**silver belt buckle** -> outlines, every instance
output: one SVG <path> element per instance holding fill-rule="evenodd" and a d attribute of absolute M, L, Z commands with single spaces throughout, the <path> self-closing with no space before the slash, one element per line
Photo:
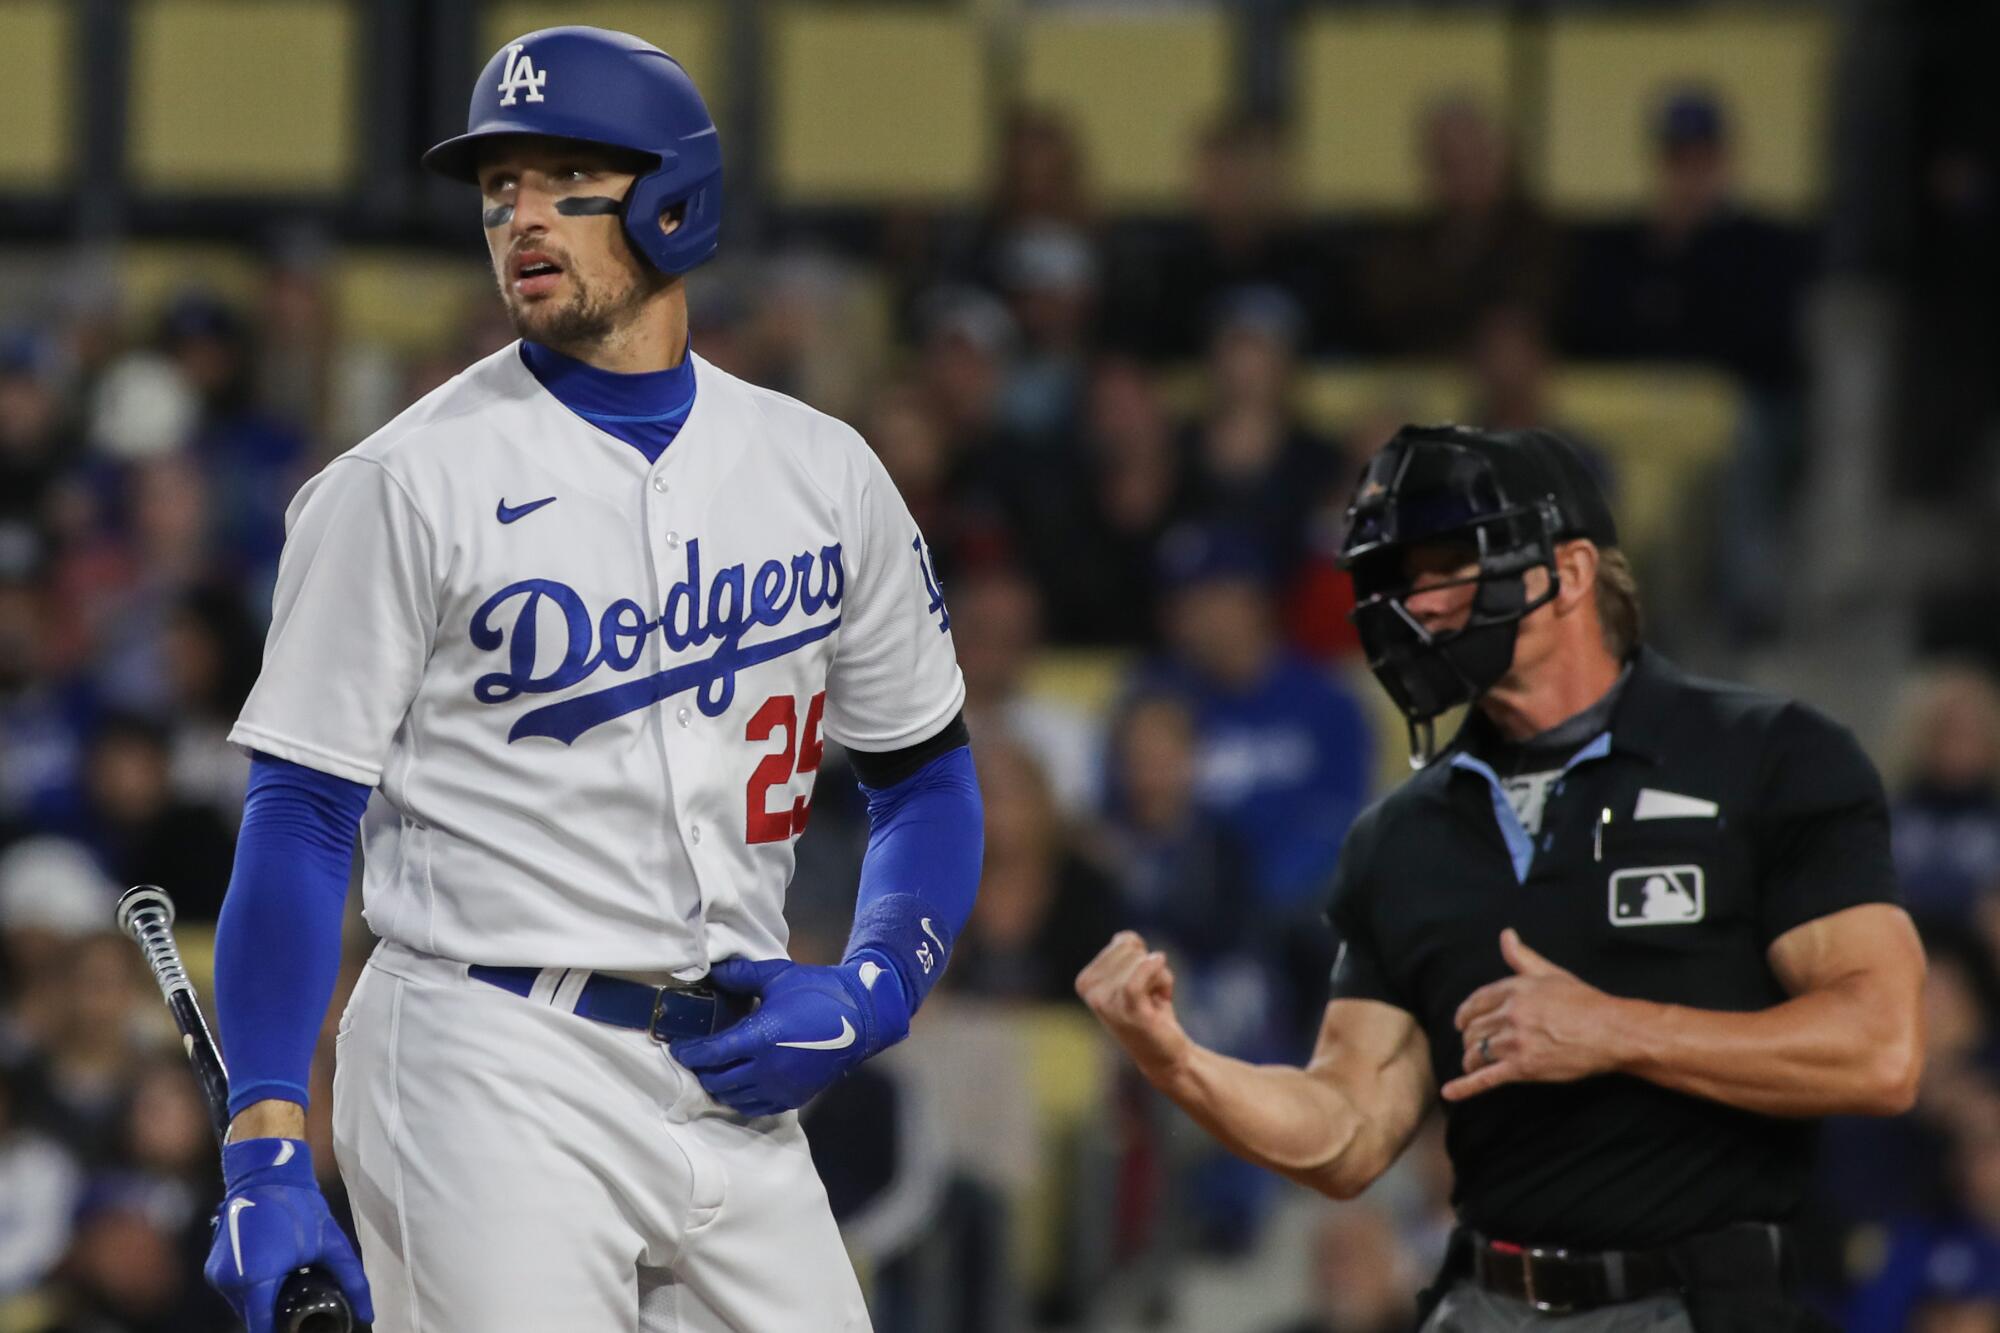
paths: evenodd
<path fill-rule="evenodd" d="M 648 1036 L 660 1044 L 667 1044 L 668 1039 L 659 1035 L 659 1024 L 664 1008 L 665 999 L 671 994 L 700 994 L 706 985 L 706 978 L 694 981 L 654 987 L 654 997 L 647 1029 Z M 721 998 L 717 994 L 712 997 L 718 1004 Z"/>
<path fill-rule="evenodd" d="M 647 1036 L 657 1043 L 666 1044 L 665 1040 L 660 1034 L 659 1025 L 663 1011 L 665 999 L 671 988 L 664 986 L 654 987 L 655 993 L 647 1028 Z"/>
<path fill-rule="evenodd" d="M 1565 1248 L 1525 1247 L 1520 1252 L 1525 1299 L 1538 1313 L 1564 1315 L 1574 1312 L 1575 1306 L 1542 1300 L 1535 1289 L 1534 1264 L 1542 1259 L 1567 1260 L 1571 1257 Z"/>

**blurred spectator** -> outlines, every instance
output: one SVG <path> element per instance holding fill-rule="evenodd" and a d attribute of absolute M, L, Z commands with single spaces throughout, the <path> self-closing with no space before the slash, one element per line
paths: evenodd
<path fill-rule="evenodd" d="M 1899 882 L 1909 911 L 1921 918 L 1934 917 L 1963 925 L 1969 921 L 1979 893 L 2000 885 L 2000 688 L 1987 671 L 1968 663 L 1936 665 L 1907 686 L 1899 729 L 1899 781 L 1892 810 L 1892 827 Z"/>
<path fill-rule="evenodd" d="M 337 260 L 327 237 L 302 229 L 282 238 L 274 256 L 261 272 L 257 301 L 255 337 L 247 379 L 252 400 L 259 414 L 296 425 L 311 438 L 323 440 L 336 432 L 331 379 L 339 354 L 331 277 Z"/>
<path fill-rule="evenodd" d="M 947 258 L 947 280 L 973 283 L 993 291 L 1004 286 L 1007 248 L 1017 235 L 1032 228 L 1088 229 L 1092 215 L 1085 156 L 1068 122 L 1054 109 L 1022 105 L 1010 109 L 1001 127 L 995 174 L 983 213 L 957 254 Z"/>
<path fill-rule="evenodd" d="M 1022 336 L 1021 351 L 1002 390 L 999 407 L 1002 426 L 1023 442 L 1052 443 L 1072 427 L 1081 393 L 1098 301 L 1097 261 L 1085 234 L 1073 227 L 1042 222 L 1015 230 L 999 252 L 999 281 Z"/>
<path fill-rule="evenodd" d="M 174 793 L 170 779 L 171 758 L 166 727 L 132 715 L 105 718 L 93 735 L 88 760 L 88 831 L 98 859 L 119 885 L 159 884 L 172 893 L 180 919 L 211 925 L 217 918 L 233 862 L 233 839 L 228 825 L 212 806 L 190 802 Z"/>
<path fill-rule="evenodd" d="M 86 1161 L 102 1160 L 116 1149 L 123 1103 L 146 1050 L 136 956 L 128 942 L 107 928 L 70 942 L 54 976 L 43 981 L 53 1001 L 45 1007 L 40 1047 L 28 1068 L 42 1103 L 37 1109 L 39 1122 Z M 108 928 L 111 908 L 107 906 L 102 920 Z"/>
<path fill-rule="evenodd" d="M 1294 1054 L 1302 1042 L 1300 1018 L 1286 989 L 1286 933 L 1246 906 L 1252 892 L 1250 851 L 1222 821 L 1199 805 L 1196 723 L 1186 702 L 1175 694 L 1141 694 L 1125 702 L 1113 730 L 1114 802 L 1105 822 L 1103 863 L 1114 868 L 1123 920 L 1176 959 L 1178 1007 L 1189 1032 L 1205 1045 L 1245 1059 L 1278 1059 Z"/>
<path fill-rule="evenodd" d="M 1366 796 L 1374 749 L 1366 715 L 1354 696 L 1285 647 L 1278 636 L 1267 555 L 1252 537 L 1232 529 L 1184 527 L 1169 533 L 1160 546 L 1161 573 L 1169 591 L 1165 617 L 1171 655 L 1142 673 L 1138 688 L 1171 692 L 1185 699 L 1197 723 L 1201 805 L 1220 816 L 1249 852 L 1254 902 L 1244 908 L 1315 919 L 1345 832 Z"/>
<path fill-rule="evenodd" d="M 1354 1202 L 1330 1211 L 1314 1231 L 1311 1246 L 1313 1313 L 1302 1321 L 1285 1325 L 1277 1333 L 1398 1333 L 1409 1328 L 1416 1312 L 1411 1291 L 1429 1276 L 1417 1271 L 1401 1245 L 1391 1219 L 1367 1202 Z"/>
<path fill-rule="evenodd" d="M 1252 914 L 1244 911 L 1247 853 L 1230 830 L 1198 805 L 1196 723 L 1185 701 L 1173 693 L 1140 694 L 1126 701 L 1113 727 L 1111 757 L 1117 774 L 1115 799 L 1106 821 L 1107 864 L 1115 867 L 1123 915 L 1133 929 L 1192 960 L 1210 960 L 1239 947 L 1251 932 Z M 1213 1035 L 1199 1039 L 1214 1045 Z"/>
<path fill-rule="evenodd" d="M 1005 305 L 988 293 L 969 287 L 947 287 L 934 290 L 922 300 L 918 314 L 921 378 L 946 431 L 951 456 L 975 467 L 1002 450 L 1001 398 L 1019 343 L 1019 331 Z"/>
<path fill-rule="evenodd" d="M 283 542 L 283 511 L 307 473 L 311 453 L 295 417 L 288 419 L 269 414 L 256 404 L 251 331 L 241 315 L 205 291 L 189 291 L 172 301 L 161 319 L 161 343 L 199 396 L 203 413 L 191 447 L 215 500 L 213 518 L 217 554 L 261 591 L 274 582 L 277 557 Z"/>
<path fill-rule="evenodd" d="M 215 501 L 205 474 L 191 455 L 168 455 L 135 465 L 126 475 L 126 499 L 122 540 L 67 562 L 61 572 L 61 594 L 85 616 L 81 630 L 92 647 L 99 687 L 107 702 L 121 708 L 158 715 L 169 707 L 172 684 L 166 662 L 168 627 L 182 598 L 216 574 L 214 562 Z"/>
<path fill-rule="evenodd" d="M 6 1201 L 0 1207 L 0 1303 L 38 1284 L 52 1269 L 68 1245 L 71 1219 L 81 1186 L 81 1174 L 74 1159 L 55 1141 L 21 1124 L 15 1113 L 15 1095 L 5 1062 L 0 1062 L 0 1200 Z"/>
<path fill-rule="evenodd" d="M 1371 409 L 1346 433 L 1333 471 L 1321 491 L 1307 522 L 1305 554 L 1286 589 L 1283 612 L 1286 637 L 1293 647 L 1315 662 L 1341 664 L 1358 658 L 1362 649 L 1350 616 L 1355 604 L 1352 580 L 1339 567 L 1339 553 L 1347 524 L 1346 515 L 1358 478 L 1372 456 L 1415 414 L 1405 407 L 1384 402 Z"/>
<path fill-rule="evenodd" d="M 63 972 L 80 940 L 106 929 L 112 920 L 118 891 L 82 845 L 45 834 L 21 840 L 0 853 L 0 976 L 5 976 L 7 1005 L 0 1012 L 0 1065 L 19 1063 L 50 1039 L 60 1023 L 66 993 Z"/>
<path fill-rule="evenodd" d="M 1002 739 L 981 739 L 976 753 L 984 801 L 986 840 L 984 870 L 973 914 L 955 951 L 945 984 L 966 995 L 1017 1001 L 1074 1001 L 1073 979 L 1117 928 L 1112 888 L 1105 875 L 1078 853 L 1058 812 L 1046 777 L 1026 749 Z"/>
<path fill-rule="evenodd" d="M 46 829 L 72 828 L 80 814 L 84 738 L 94 713 L 93 693 L 82 680 L 60 674 L 54 669 L 48 585 L 37 551 L 0 552 L 0 840 L 6 837 L 9 824 Z"/>
<path fill-rule="evenodd" d="M 1952 1205 L 1941 1217 L 1906 1218 L 1890 1231 L 1879 1270 L 1856 1291 L 1842 1326 L 1850 1333 L 1900 1333 L 1925 1330 L 1993 1329 L 2000 1318 L 2000 1097 L 1989 1097 L 1974 1122 L 1964 1126 L 1954 1146 Z"/>
<path fill-rule="evenodd" d="M 1189 507 L 1192 482 L 1157 385 L 1141 365 L 1125 358 L 1103 358 L 1093 371 L 1086 403 L 1081 458 L 1043 457 L 1025 460 L 998 489 L 1017 540 L 1020 564 L 1040 588 L 1052 640 L 1063 644 L 1132 646 L 1151 642 L 1156 628 L 1154 551 L 1161 536 Z"/>
<path fill-rule="evenodd" d="M 65 1262 L 58 1297 L 62 1316 L 48 1333 L 210 1333 L 224 1325 L 201 1283 L 199 1268 L 190 1268 L 175 1236 L 151 1214 L 146 1191 L 130 1189 L 121 1181 L 105 1181 L 92 1188 L 79 1211 L 75 1238 Z"/>
<path fill-rule="evenodd" d="M 210 807 L 233 829 L 239 818 L 249 770 L 249 757 L 225 739 L 261 667 L 262 635 L 233 586 L 215 583 L 195 587 L 181 599 L 166 624 L 163 652 L 169 698 L 171 781 L 177 798 Z"/>
<path fill-rule="evenodd" d="M 1209 355 L 1208 400 L 1204 415 L 1190 428 L 1197 516 L 1259 533 L 1275 554 L 1278 570 L 1292 569 L 1303 554 L 1313 507 L 1339 469 L 1337 449 L 1302 423 L 1294 407 L 1296 356 L 1304 317 L 1296 302 L 1281 290 L 1266 287 L 1236 291 L 1220 313 Z"/>
<path fill-rule="evenodd" d="M 1125 224 L 1110 251 L 1115 258 L 1107 287 L 1111 339 L 1118 346 L 1153 360 L 1191 360 L 1208 350 L 1218 316 L 1241 289 L 1267 288 L 1285 292 L 1307 312 L 1312 323 L 1296 330 L 1300 343 L 1319 349 L 1345 342 L 1351 297 L 1340 287 L 1335 248 L 1303 227 L 1293 212 L 1281 127 L 1267 118 L 1232 113 L 1209 126 L 1199 137 L 1192 160 L 1191 216 Z"/>
<path fill-rule="evenodd" d="M 1063 699 L 1034 694 L 1027 688 L 1027 674 L 1042 646 L 1040 596 L 1032 583 L 1012 567 L 991 565 L 957 580 L 949 590 L 955 647 L 966 685 L 965 716 L 981 753 L 989 736 L 1019 745 L 1031 755 L 1046 778 L 1064 818 L 1076 818 L 1094 807 L 1099 791 L 1101 726 L 1088 712 Z"/>
<path fill-rule="evenodd" d="M 1479 312 L 1501 303 L 1546 310 L 1553 300 L 1557 234 L 1522 189 L 1513 148 L 1506 133 L 1485 108 L 1469 99 L 1453 98 L 1435 104 L 1424 113 L 1418 131 L 1427 195 L 1426 210 L 1415 222 L 1383 229 L 1367 246 L 1360 262 L 1360 295 L 1371 351 L 1402 356 L 1448 356 L 1460 350 Z"/>
<path fill-rule="evenodd" d="M 63 419 L 63 407 L 56 390 L 55 349 L 51 338 L 35 329 L 0 330 L 0 545 L 15 550 L 34 549 L 55 537 L 52 509 L 57 489 L 67 469 L 74 465 L 79 444 Z"/>
<path fill-rule="evenodd" d="M 1615 470 L 1607 452 L 1582 431 L 1555 415 L 1550 382 L 1551 353 L 1543 314 L 1529 306 L 1497 305 L 1479 314 L 1467 345 L 1465 367 L 1472 387 L 1473 406 L 1468 419 L 1494 430 L 1545 428 L 1559 431 L 1574 444 L 1615 507 L 1618 501 Z"/>
<path fill-rule="evenodd" d="M 962 527 L 967 524 L 952 488 L 957 470 L 945 424 L 933 398 L 917 382 L 893 381 L 876 389 L 861 431 L 881 461 L 923 534 L 942 578 L 949 579 L 957 567 Z"/>
<path fill-rule="evenodd" d="M 1811 267 L 1807 242 L 1795 231 L 1747 211 L 1737 200 L 1729 128 L 1721 103 L 1704 90 L 1680 90 L 1664 101 L 1654 129 L 1656 177 L 1647 218 L 1584 232 L 1567 297 L 1565 345 L 1576 354 L 1628 359 L 1696 360 L 1716 364 L 1763 388 L 1793 388 L 1801 374 L 1800 310 Z"/>

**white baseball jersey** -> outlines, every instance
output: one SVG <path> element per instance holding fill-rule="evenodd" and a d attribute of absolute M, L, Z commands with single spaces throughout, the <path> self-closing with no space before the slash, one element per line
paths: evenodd
<path fill-rule="evenodd" d="M 851 427 L 695 359 L 696 400 L 680 432 L 656 462 L 569 411 L 525 367 L 516 344 L 490 356 L 427 396 L 306 484 L 291 505 L 262 674 L 230 736 L 236 744 L 380 789 L 399 817 L 367 837 L 364 900 L 368 924 L 386 940 L 465 962 L 697 974 L 732 953 L 768 958 L 785 952 L 784 899 L 825 736 L 862 751 L 892 751 L 933 737 L 962 707 L 964 689 L 927 547 L 883 467 Z"/>

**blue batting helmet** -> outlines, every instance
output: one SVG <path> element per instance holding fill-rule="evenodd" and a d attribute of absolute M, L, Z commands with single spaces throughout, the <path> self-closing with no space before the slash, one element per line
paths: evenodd
<path fill-rule="evenodd" d="M 641 254 L 663 271 L 681 274 L 708 259 L 716 250 L 721 206 L 721 153 L 714 123 L 698 89 L 679 63 L 658 48 L 627 34 L 584 26 L 546 28 L 514 39 L 493 56 L 482 71 L 471 96 L 466 133 L 437 144 L 422 157 L 424 166 L 448 177 L 476 183 L 478 152 L 484 141 L 507 135 L 553 136 L 628 150 L 653 159 L 655 166 L 639 175 L 624 201 L 621 218 L 627 235 Z M 663 233 L 659 220 L 676 207 L 683 209 L 679 227 Z"/>

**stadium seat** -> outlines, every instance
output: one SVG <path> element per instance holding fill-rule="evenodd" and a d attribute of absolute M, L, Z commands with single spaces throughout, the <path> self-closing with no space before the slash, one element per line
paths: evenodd
<path fill-rule="evenodd" d="M 912 202 L 969 204 L 985 183 L 991 145 L 989 118 L 991 103 L 986 50 L 974 16 L 915 7 L 841 6 L 833 9 L 793 2 L 772 10 L 769 34 L 769 157 L 773 192 L 785 204 L 819 206 Z"/>
<path fill-rule="evenodd" d="M 147 336 L 161 309 L 177 294 L 189 290 L 209 291 L 240 310 L 248 310 L 255 301 L 259 267 L 254 255 L 240 246 L 219 242 L 135 241 L 124 244 L 117 253 L 117 285 L 126 322 L 140 337 Z"/>
<path fill-rule="evenodd" d="M 19 193 L 50 192 L 67 186 L 74 167 L 75 114 L 72 87 L 76 33 L 76 12 L 60 0 L 27 0 L 7 6 L 6 25 L 10 66 L 6 80 L 0 82 L 0 120 L 9 130 L 0 140 L 0 185 Z"/>
<path fill-rule="evenodd" d="M 1319 13 L 1304 20 L 1294 44 L 1293 86 L 1297 89 L 1297 173 L 1301 202 L 1311 209 L 1386 214 L 1411 211 L 1421 203 L 1424 183 L 1415 152 L 1416 123 L 1426 107 L 1447 96 L 1466 96 L 1497 109 L 1505 105 L 1508 83 L 1508 29 L 1499 15 L 1414 16 L 1405 14 Z"/>
<path fill-rule="evenodd" d="M 1616 473 L 1616 502 L 1623 541 L 1638 559 L 1672 537 L 1695 485 L 1726 455 L 1737 429 L 1741 393 L 1726 375 L 1706 369 L 1643 365 L 1608 367 L 1566 367 L 1557 372 L 1553 388 L 1555 418 L 1594 439 L 1611 456 Z"/>
<path fill-rule="evenodd" d="M 719 126 L 726 133 L 727 111 L 727 61 L 722 15 L 718 5 L 697 0 L 579 0 L 556 7 L 519 0 L 503 0 L 486 8 L 481 26 L 481 47 L 472 59 L 481 63 L 515 36 L 556 24 L 593 26 L 628 32 L 650 42 L 672 55 L 692 75 Z"/>
<path fill-rule="evenodd" d="M 1115 705 L 1132 664 L 1132 654 L 1118 650 L 1068 649 L 1047 651 L 1037 657 L 1030 671 L 1026 687 L 1030 693 L 1064 701 L 1077 708 L 1095 714 L 1103 714 Z"/>
<path fill-rule="evenodd" d="M 1201 129 L 1230 103 L 1236 68 L 1235 42 L 1229 21 L 1219 9 L 1167 13 L 1031 13 L 1023 22 L 1018 98 L 1029 104 L 1054 109 L 1076 128 L 1100 203 L 1114 209 L 1161 209 L 1185 200 L 1191 151 Z"/>
<path fill-rule="evenodd" d="M 405 353 L 421 354 L 447 345 L 473 303 L 484 295 L 491 300 L 493 280 L 487 268 L 478 262 L 448 263 L 421 252 L 352 249 L 344 252 L 332 271 L 334 303 L 338 324 L 345 338 L 374 343 Z"/>
<path fill-rule="evenodd" d="M 133 178 L 140 189 L 176 193 L 255 194 L 323 194 L 346 188 L 355 173 L 360 121 L 357 7 L 337 0 L 264 0 L 256 5 L 220 0 L 148 0 L 132 7 L 132 75 L 127 121 Z"/>
<path fill-rule="evenodd" d="M 1544 198 L 1559 212 L 1581 217 L 1628 213 L 1644 204 L 1650 176 L 1650 126 L 1664 96 L 1691 85 L 1718 96 L 1735 132 L 1742 195 L 1751 203 L 1779 214 L 1800 215 L 1815 207 L 1822 187 L 1833 47 L 1832 18 L 1805 12 L 1763 15 L 1704 11 L 1657 18 L 1572 17 L 1553 23 L 1547 45 L 1548 95 L 1543 102 L 1541 177 Z"/>

